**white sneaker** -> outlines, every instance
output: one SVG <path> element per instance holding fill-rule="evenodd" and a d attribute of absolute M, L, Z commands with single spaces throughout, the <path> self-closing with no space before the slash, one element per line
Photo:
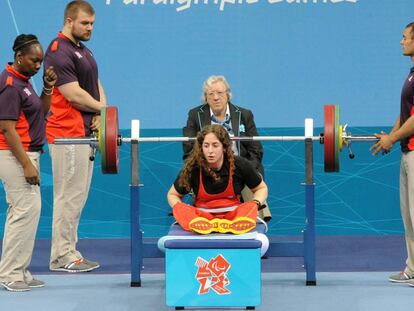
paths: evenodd
<path fill-rule="evenodd" d="M 14 292 L 19 292 L 30 291 L 30 287 L 23 281 L 13 281 L 11 282 L 2 282 L 0 283 L 6 290 Z"/>
<path fill-rule="evenodd" d="M 27 285 L 31 288 L 40 288 L 45 286 L 45 283 L 43 281 L 35 279 L 30 280 L 32 281 L 27 282 Z"/>
<path fill-rule="evenodd" d="M 91 271 L 100 267 L 101 266 L 97 263 L 90 262 L 85 260 L 81 258 L 61 267 L 55 268 L 50 268 L 51 271 L 56 271 L 67 272 L 72 273 L 87 272 Z"/>

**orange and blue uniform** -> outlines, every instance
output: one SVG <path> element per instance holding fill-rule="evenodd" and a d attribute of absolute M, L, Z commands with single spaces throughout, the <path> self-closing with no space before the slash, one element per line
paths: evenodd
<path fill-rule="evenodd" d="M 61 146 L 53 144 L 56 137 L 82 137 L 91 135 L 91 123 L 95 113 L 82 111 L 74 107 L 70 101 L 60 92 L 60 88 L 71 83 L 75 83 L 97 101 L 100 101 L 100 94 L 97 64 L 90 50 L 82 42 L 74 43 L 61 32 L 57 37 L 52 40 L 45 54 L 44 63 L 44 69 L 52 65 L 58 78 L 52 95 L 50 112 L 47 119 L 46 134 L 52 163 L 54 200 L 53 213 L 51 254 L 49 268 L 53 271 L 70 271 L 71 267 L 78 267 L 80 271 L 89 271 L 98 267 L 98 263 L 86 262 L 81 252 L 77 250 L 78 230 L 81 215 L 87 199 L 93 174 L 93 163 L 89 159 L 91 152 L 91 147 L 87 145 L 69 145 Z"/>
<path fill-rule="evenodd" d="M 401 127 L 414 113 L 414 67 L 412 67 L 409 74 L 404 83 L 401 94 L 400 122 Z M 414 135 L 410 135 L 409 137 L 401 139 L 400 143 L 402 152 L 414 151 Z"/>
<path fill-rule="evenodd" d="M 45 141 L 45 129 L 44 112 L 41 100 L 35 92 L 28 78 L 18 72 L 9 63 L 0 76 L 0 120 L 12 120 L 17 121 L 16 126 L 16 130 L 20 138 L 25 151 L 41 151 Z M 10 149 L 6 142 L 4 135 L 0 131 L 0 150 L 8 150 Z"/>
<path fill-rule="evenodd" d="M 5 219 L 2 253 L 0 264 L 0 283 L 17 282 L 31 283 L 33 277 L 28 269 L 32 258 L 35 238 L 41 210 L 41 201 L 40 186 L 27 183 L 24 168 L 13 153 L 1 130 L 0 133 L 0 178 L 6 194 L 5 198 L 8 206 Z M 15 129 L 25 152 L 36 170 L 40 172 L 40 156 L 45 140 L 45 112 L 41 100 L 35 92 L 28 78 L 17 71 L 10 63 L 0 75 L 0 120 L 15 121 Z"/>
<path fill-rule="evenodd" d="M 61 33 L 59 33 L 49 46 L 45 54 L 44 69 L 53 66 L 58 78 L 52 97 L 50 113 L 47 119 L 46 133 L 48 143 L 54 143 L 55 137 L 79 137 L 90 136 L 91 132 L 90 127 L 91 121 L 94 113 L 81 111 L 72 106 L 70 102 L 60 93 L 58 87 L 65 84 L 73 82 L 78 82 L 80 87 L 91 95 L 96 100 L 100 100 L 98 77 L 98 67 L 91 51 L 81 42 L 77 45 Z"/>
<path fill-rule="evenodd" d="M 402 155 L 400 165 L 400 177 L 399 181 L 400 185 L 400 207 L 402 218 L 404 225 L 405 237 L 407 252 L 406 266 L 403 272 L 408 276 L 414 278 L 414 190 L 414 135 L 409 136 L 400 140 Z M 408 119 L 412 117 L 414 113 L 414 67 L 412 67 L 409 74 L 406 79 L 402 88 L 401 94 L 400 111 L 400 127 L 406 123 Z"/>

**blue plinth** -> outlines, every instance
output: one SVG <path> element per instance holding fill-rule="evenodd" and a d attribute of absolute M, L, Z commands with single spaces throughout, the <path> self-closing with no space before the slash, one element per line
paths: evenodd
<path fill-rule="evenodd" d="M 183 230 L 178 224 L 172 225 L 167 236 L 160 239 L 158 246 L 165 249 L 166 279 L 166 304 L 171 307 L 254 307 L 261 304 L 261 267 L 260 254 L 261 242 L 255 239 L 256 232 L 251 232 L 243 235 L 219 234 L 201 235 Z M 260 224 L 255 229 L 259 232 L 264 232 L 264 226 Z"/>
<path fill-rule="evenodd" d="M 171 307 L 254 307 L 261 304 L 261 274 L 260 247 L 256 248 L 227 249 L 192 249 L 166 248 L 166 304 Z"/>

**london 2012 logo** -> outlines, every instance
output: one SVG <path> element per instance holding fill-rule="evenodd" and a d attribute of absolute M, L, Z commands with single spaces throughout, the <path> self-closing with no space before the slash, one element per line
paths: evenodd
<path fill-rule="evenodd" d="M 230 281 L 227 274 L 231 266 L 231 264 L 220 254 L 213 258 L 208 261 L 201 257 L 197 257 L 195 264 L 198 269 L 195 277 L 200 284 L 198 292 L 199 295 L 206 294 L 211 290 L 220 295 L 232 294 L 230 290 L 226 288 L 230 283 Z"/>

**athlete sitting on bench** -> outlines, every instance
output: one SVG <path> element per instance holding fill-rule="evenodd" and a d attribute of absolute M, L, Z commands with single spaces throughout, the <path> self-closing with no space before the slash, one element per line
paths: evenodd
<path fill-rule="evenodd" d="M 202 131 L 198 133 L 195 145 L 190 155 L 186 160 L 183 168 L 168 192 L 167 197 L 169 205 L 173 208 L 173 214 L 178 223 L 187 231 L 192 231 L 202 234 L 208 234 L 212 232 L 243 234 L 255 228 L 258 208 L 267 198 L 268 190 L 261 176 L 247 160 L 233 154 L 231 140 L 226 130 L 220 125 L 207 125 Z M 240 201 L 242 188 L 246 185 L 253 191 L 253 200 L 243 203 Z M 183 203 L 181 198 L 192 191 L 194 193 L 195 201 L 193 206 Z"/>

